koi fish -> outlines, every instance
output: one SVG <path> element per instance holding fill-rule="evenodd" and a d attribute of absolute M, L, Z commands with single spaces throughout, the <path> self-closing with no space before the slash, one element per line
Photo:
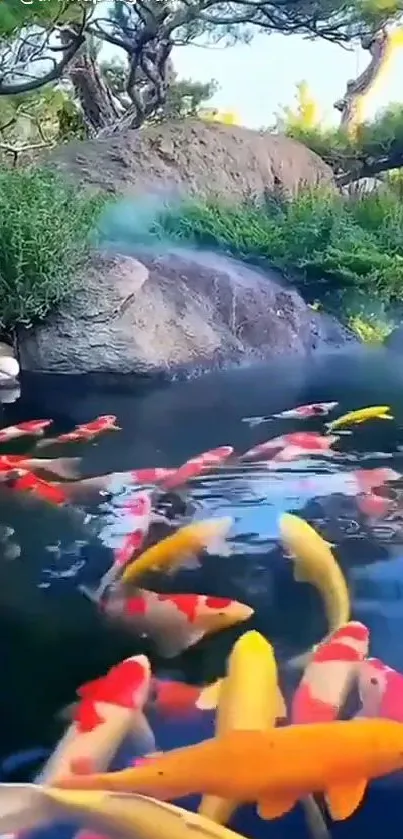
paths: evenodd
<path fill-rule="evenodd" d="M 159 485 L 165 490 L 170 490 L 182 485 L 191 479 L 196 477 L 218 466 L 232 455 L 234 450 L 232 446 L 221 446 L 221 447 L 205 452 L 188 460 L 180 467 L 174 470 L 170 470 L 171 473 L 159 480 Z"/>
<path fill-rule="evenodd" d="M 240 834 L 210 821 L 197 814 L 167 803 L 148 797 L 136 795 L 125 796 L 97 791 L 75 791 L 36 786 L 29 784 L 1 784 L 0 789 L 0 825 L 3 831 L 8 833 L 12 830 L 30 830 L 59 822 L 73 821 L 85 824 L 90 828 L 79 832 L 80 839 L 101 839 L 99 829 L 106 836 L 124 836 L 130 839 L 161 839 L 161 837 L 175 837 L 175 839 L 193 839 L 195 834 L 202 839 L 245 839 Z"/>
<path fill-rule="evenodd" d="M 101 579 L 99 586 L 94 595 L 96 599 L 100 599 L 107 588 L 112 585 L 126 566 L 132 559 L 134 554 L 141 550 L 148 532 L 150 526 L 152 514 L 152 504 L 150 492 L 138 492 L 136 496 L 128 501 L 121 510 L 124 515 L 129 532 L 125 536 L 121 545 L 113 551 L 113 562 L 111 567 Z"/>
<path fill-rule="evenodd" d="M 295 724 L 332 721 L 336 719 L 358 677 L 360 670 L 360 664 L 368 653 L 369 641 L 369 630 L 361 623 L 351 621 L 333 632 L 315 651 L 295 692 L 291 706 L 291 721 Z"/>
<path fill-rule="evenodd" d="M 275 725 L 277 718 L 286 718 L 287 714 L 285 703 L 279 686 L 277 668 L 272 645 L 259 633 L 253 630 L 243 634 L 234 644 L 227 663 L 227 675 L 222 684 L 219 697 L 215 729 L 215 736 L 219 738 L 232 730 L 243 730 L 266 731 Z M 240 802 L 213 796 L 204 796 L 201 801 L 198 812 L 220 824 L 227 824 Z"/>
<path fill-rule="evenodd" d="M 358 495 L 356 501 L 360 512 L 369 517 L 376 518 L 382 518 L 390 513 L 395 507 L 395 500 L 381 496 L 372 492 Z"/>
<path fill-rule="evenodd" d="M 161 756 L 142 759 L 138 766 L 111 773 L 66 776 L 56 783 L 59 788 L 133 792 L 168 800 L 194 794 L 213 795 L 246 803 L 257 803 L 260 816 L 265 819 L 277 818 L 290 811 L 299 800 L 314 793 L 324 793 L 331 817 L 335 820 L 345 820 L 357 810 L 364 796 L 368 781 L 403 769 L 403 724 L 394 721 L 381 719 L 357 719 L 345 721 L 278 727 L 265 731 L 231 731 L 219 738 L 210 739 L 196 745 L 170 751 Z M 4 829 L 0 816 L 0 829 Z"/>
<path fill-rule="evenodd" d="M 7 455 L 0 455 L 0 472 L 12 470 L 16 468 L 25 469 L 34 473 L 43 472 L 55 475 L 62 478 L 74 480 L 79 478 L 79 466 L 81 462 L 81 458 L 58 458 L 54 459 L 38 458 L 32 458 L 26 455 L 9 454 Z"/>
<path fill-rule="evenodd" d="M 247 422 L 252 427 L 267 422 L 274 418 L 283 419 L 298 419 L 303 420 L 327 415 L 338 406 L 338 402 L 319 402 L 300 406 L 294 409 L 284 411 L 279 413 L 275 413 L 269 416 L 257 417 L 249 417 L 243 418 L 242 422 Z"/>
<path fill-rule="evenodd" d="M 195 566 L 194 556 L 204 550 L 211 553 L 224 553 L 228 555 L 228 547 L 225 543 L 225 539 L 234 522 L 230 516 L 223 518 L 213 518 L 192 523 L 181 528 L 148 549 L 129 565 L 125 569 L 121 578 L 123 583 L 130 583 L 141 575 L 151 570 L 172 570 L 190 563 L 191 567 Z"/>
<path fill-rule="evenodd" d="M 118 431 L 122 429 L 116 423 L 117 418 L 113 415 L 103 415 L 87 423 L 78 425 L 70 432 L 62 434 L 55 438 L 50 438 L 37 444 L 37 448 L 41 448 L 46 446 L 71 442 L 91 441 L 101 434 L 110 431 Z"/>
<path fill-rule="evenodd" d="M 332 445 L 339 439 L 336 435 L 330 436 L 324 436 L 316 432 L 295 432 L 274 438 L 258 445 L 247 451 L 239 460 L 243 461 L 271 459 L 278 455 L 283 449 L 297 449 L 299 453 L 322 453 L 329 452 Z"/>
<path fill-rule="evenodd" d="M 359 712 L 359 716 L 368 717 L 386 718 L 403 723 L 403 675 L 376 658 L 368 658 L 359 665 L 358 682 L 359 694 L 362 707 Z"/>
<path fill-rule="evenodd" d="M 245 604 L 223 597 L 213 597 L 196 594 L 158 594 L 149 590 L 139 589 L 134 597 L 112 597 L 101 606 L 107 615 L 122 620 L 139 634 L 146 635 L 153 639 L 160 655 L 167 658 L 174 657 L 184 650 L 194 645 L 204 637 L 247 620 L 253 615 L 254 610 Z"/>
<path fill-rule="evenodd" d="M 349 412 L 330 422 L 325 424 L 327 431 L 331 432 L 340 428 L 346 425 L 356 425 L 361 424 L 369 420 L 377 419 L 382 420 L 393 420 L 394 418 L 390 413 L 390 406 L 373 406 Z"/>
<path fill-rule="evenodd" d="M 69 770 L 72 761 L 85 755 L 89 757 L 92 765 L 97 765 L 99 769 L 106 768 L 125 737 L 129 734 L 133 734 L 146 751 L 155 751 L 155 739 L 143 712 L 148 697 L 151 684 L 151 668 L 148 658 L 143 655 L 128 658 L 112 668 L 105 676 L 83 685 L 77 692 L 80 702 L 73 708 L 73 723 L 69 728 L 38 778 L 38 782 L 52 784 Z"/>
<path fill-rule="evenodd" d="M 47 482 L 31 472 L 27 470 L 18 469 L 15 476 L 8 477 L 4 483 L 10 489 L 16 492 L 29 493 L 40 499 L 56 506 L 65 505 L 68 501 L 68 497 L 62 488 L 61 484 Z"/>
<path fill-rule="evenodd" d="M 219 688 L 215 691 L 213 700 L 211 701 L 202 699 L 204 694 L 210 697 L 210 690 L 214 686 L 201 687 L 172 680 L 164 680 L 153 678 L 151 691 L 153 695 L 151 700 L 149 700 L 149 705 L 153 708 L 163 717 L 170 719 L 181 718 L 202 710 L 212 710 L 217 707 L 217 703 L 219 694 Z M 218 680 L 217 684 L 221 687 L 222 680 Z"/>
<path fill-rule="evenodd" d="M 0 430 L 0 443 L 6 442 L 24 436 L 31 436 L 38 437 L 42 436 L 47 428 L 52 424 L 53 420 L 30 420 L 32 421 L 23 422 Z"/>
<path fill-rule="evenodd" d="M 307 522 L 297 516 L 286 513 L 279 518 L 280 538 L 282 543 L 289 556 L 294 562 L 294 579 L 298 582 L 307 582 L 316 587 L 322 596 L 331 633 L 349 621 L 351 608 L 348 587 L 343 574 L 331 550 L 332 545 L 324 540 Z"/>

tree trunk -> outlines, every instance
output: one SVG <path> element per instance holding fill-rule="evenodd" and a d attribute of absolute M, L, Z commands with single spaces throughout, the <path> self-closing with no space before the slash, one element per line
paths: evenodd
<path fill-rule="evenodd" d="M 73 87 L 75 95 L 82 109 L 83 118 L 89 137 L 94 136 L 103 128 L 115 122 L 121 117 L 123 109 L 114 98 L 98 67 L 95 59 L 91 55 L 86 44 L 83 49 L 78 52 L 70 64 L 66 76 L 70 81 Z"/>
<path fill-rule="evenodd" d="M 346 92 L 342 98 L 334 103 L 334 107 L 341 112 L 341 120 L 340 124 L 350 135 L 355 136 L 359 126 L 364 121 L 365 115 L 364 108 L 369 95 L 373 93 L 374 89 L 385 75 L 396 48 L 402 45 L 402 30 L 391 32 L 385 27 L 377 32 L 370 41 L 362 41 L 361 47 L 369 51 L 371 58 L 369 64 L 356 80 L 348 80 Z"/>

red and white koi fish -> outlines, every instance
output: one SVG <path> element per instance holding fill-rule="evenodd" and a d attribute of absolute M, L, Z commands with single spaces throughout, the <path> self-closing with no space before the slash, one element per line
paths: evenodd
<path fill-rule="evenodd" d="M 298 419 L 303 420 L 317 417 L 326 416 L 338 406 L 338 402 L 321 402 L 301 406 L 268 416 L 256 417 L 248 417 L 241 420 L 248 423 L 252 427 L 269 421 L 275 418 L 278 419 Z"/>
<path fill-rule="evenodd" d="M 164 680 L 153 678 L 149 706 L 153 708 L 163 717 L 167 719 L 178 719 L 205 711 L 212 710 L 217 707 L 222 680 L 218 680 L 214 684 L 203 687 L 191 685 L 173 680 Z"/>
<path fill-rule="evenodd" d="M 31 436 L 38 437 L 42 436 L 47 428 L 52 424 L 53 420 L 30 420 L 32 421 L 23 422 L 16 425 L 7 427 L 0 430 L 0 443 L 6 442 L 25 436 Z"/>
<path fill-rule="evenodd" d="M 122 429 L 116 423 L 117 419 L 115 415 L 102 415 L 87 423 L 78 425 L 70 432 L 62 434 L 55 438 L 51 438 L 44 440 L 37 444 L 37 448 L 42 448 L 46 446 L 71 442 L 91 441 L 101 434 L 110 431 L 118 431 Z"/>
<path fill-rule="evenodd" d="M 192 646 L 206 636 L 245 621 L 251 617 L 254 611 L 251 607 L 229 598 L 208 596 L 197 594 L 160 594 L 140 588 L 133 597 L 114 596 L 101 605 L 104 612 L 111 617 L 122 620 L 138 634 L 147 635 L 153 640 L 160 655 L 167 658 L 174 657 L 184 650 Z"/>
<path fill-rule="evenodd" d="M 77 691 L 80 701 L 73 711 L 74 722 L 69 728 L 37 780 L 40 783 L 51 785 L 68 772 L 72 763 L 84 755 L 101 768 L 106 769 L 122 742 L 129 733 L 133 733 L 144 751 L 155 751 L 155 739 L 143 712 L 148 698 L 151 684 L 151 668 L 148 658 L 142 654 L 127 659 L 115 666 L 104 676 L 84 685 Z"/>
<path fill-rule="evenodd" d="M 49 473 L 68 480 L 79 479 L 79 466 L 81 462 L 81 458 L 58 458 L 54 459 L 40 458 L 34 458 L 24 455 L 9 454 L 7 455 L 0 455 L 0 472 L 8 472 L 17 469 L 27 470 L 36 473 Z"/>
<path fill-rule="evenodd" d="M 40 499 L 56 506 L 60 506 L 68 503 L 68 497 L 63 489 L 63 485 L 49 482 L 42 479 L 28 470 L 15 469 L 15 477 L 12 475 L 6 479 L 5 484 L 9 489 L 15 492 L 29 493 Z"/>
<path fill-rule="evenodd" d="M 369 639 L 369 631 L 362 623 L 352 621 L 345 624 L 334 632 L 321 644 L 316 648 L 293 698 L 291 708 L 291 722 L 295 724 L 332 721 L 336 719 L 358 677 L 359 666 L 368 653 Z"/>
<path fill-rule="evenodd" d="M 196 477 L 218 466 L 232 455 L 234 450 L 232 446 L 222 446 L 215 449 L 205 452 L 186 461 L 182 466 L 175 470 L 171 470 L 171 473 L 159 480 L 159 485 L 165 490 L 173 489 L 182 485 L 191 479 Z"/>
<path fill-rule="evenodd" d="M 135 554 L 141 550 L 149 530 L 152 516 L 152 505 L 151 494 L 148 492 L 139 492 L 135 497 L 131 499 L 121 508 L 119 512 L 123 513 L 127 527 L 129 532 L 124 536 L 122 544 L 117 548 L 113 552 L 114 559 L 111 567 L 102 578 L 99 586 L 97 590 L 94 594 L 95 599 L 100 599 L 107 588 L 114 583 L 123 569 L 133 558 Z"/>
<path fill-rule="evenodd" d="M 335 435 L 322 435 L 317 432 L 295 432 L 289 434 L 283 435 L 264 442 L 254 447 L 241 456 L 241 461 L 247 461 L 271 459 L 278 456 L 284 449 L 296 449 L 304 453 L 324 453 L 329 451 L 331 447 L 339 438 Z"/>
<path fill-rule="evenodd" d="M 360 663 L 358 677 L 358 684 L 359 694 L 362 706 L 357 716 L 366 717 L 386 718 L 397 721 L 403 722 L 403 675 L 376 658 L 368 658 Z"/>
<path fill-rule="evenodd" d="M 386 516 L 396 508 L 396 504 L 395 500 L 387 497 L 384 497 L 373 492 L 357 495 L 357 505 L 360 511 L 365 515 L 371 518 L 382 518 Z"/>

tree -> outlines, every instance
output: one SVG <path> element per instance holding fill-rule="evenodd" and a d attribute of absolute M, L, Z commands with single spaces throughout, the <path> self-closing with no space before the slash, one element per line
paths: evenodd
<path fill-rule="evenodd" d="M 191 43 L 202 36 L 212 43 L 224 39 L 229 43 L 239 38 L 249 39 L 255 31 L 278 32 L 324 38 L 342 44 L 359 37 L 371 37 L 376 30 L 398 13 L 401 0 L 283 0 L 118 0 L 106 5 L 103 14 L 94 0 L 27 0 L 16 7 L 15 0 L 0 0 L 0 95 L 20 93 L 35 89 L 68 73 L 77 88 L 84 78 L 97 94 L 100 117 L 96 131 L 101 134 L 116 131 L 125 126 L 136 128 L 162 108 L 167 99 L 170 80 L 170 57 L 173 46 Z M 88 39 L 92 36 L 119 48 L 125 53 L 127 62 L 125 89 L 130 105 L 120 115 L 117 103 L 111 100 L 89 52 Z"/>

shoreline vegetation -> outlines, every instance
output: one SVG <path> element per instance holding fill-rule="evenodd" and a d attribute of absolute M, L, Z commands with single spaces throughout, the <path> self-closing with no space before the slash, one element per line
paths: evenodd
<path fill-rule="evenodd" d="M 3 334 L 10 335 L 18 325 L 29 327 L 45 317 L 61 302 L 74 292 L 80 271 L 89 249 L 98 243 L 151 244 L 162 241 L 217 250 L 262 267 L 280 268 L 311 306 L 330 312 L 355 331 L 363 341 L 381 343 L 402 315 L 403 263 L 403 201 L 393 189 L 344 196 L 330 189 L 303 189 L 292 200 L 280 194 L 267 196 L 261 203 L 250 201 L 241 206 L 227 206 L 216 201 L 194 201 L 175 207 L 164 207 L 145 224 L 137 216 L 136 201 L 130 202 L 131 212 L 128 217 L 126 197 L 119 224 L 119 200 L 99 195 L 94 196 L 65 182 L 59 174 L 45 169 L 0 169 L 0 326 Z"/>

